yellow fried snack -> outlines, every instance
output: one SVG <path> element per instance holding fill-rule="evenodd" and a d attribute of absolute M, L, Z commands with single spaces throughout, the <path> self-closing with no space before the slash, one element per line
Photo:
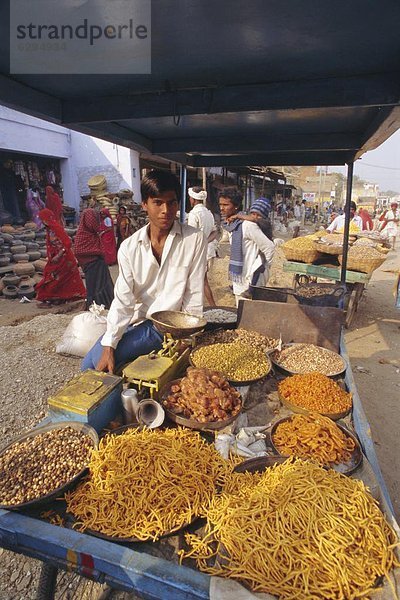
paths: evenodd
<path fill-rule="evenodd" d="M 216 483 L 221 484 L 232 467 L 222 459 L 213 446 L 206 443 L 197 432 L 181 429 L 169 429 L 161 431 L 131 429 L 120 435 L 108 435 L 100 441 L 99 449 L 93 452 L 89 467 L 89 477 L 73 491 L 66 494 L 67 508 L 77 519 L 75 527 L 81 531 L 88 529 L 119 538 L 136 538 L 140 540 L 155 540 L 164 534 L 178 529 L 204 513 L 215 491 Z"/>
<path fill-rule="evenodd" d="M 282 422 L 276 429 L 273 435 L 272 440 L 278 451 L 285 456 L 294 456 L 302 458 L 311 458 L 323 465 L 332 465 L 349 461 L 356 446 L 354 440 L 349 436 L 345 435 L 341 429 L 332 421 L 328 418 L 315 413 L 308 415 L 295 415 L 289 420 Z"/>
<path fill-rule="evenodd" d="M 290 459 L 261 473 L 234 473 L 229 476 L 222 494 L 214 498 L 207 512 L 207 524 L 202 538 L 192 534 L 184 535 L 191 550 L 180 552 L 180 559 L 194 557 L 199 569 L 213 575 L 235 579 L 254 591 L 274 594 L 282 600 L 322 599 L 327 600 L 352 600 L 369 595 L 378 578 L 389 575 L 391 568 L 399 564 L 395 557 L 394 549 L 398 544 L 395 534 L 362 481 L 350 478 L 331 470 L 325 470 L 316 464 L 298 459 Z"/>
<path fill-rule="evenodd" d="M 279 392 L 283 398 L 294 405 L 309 411 L 330 414 L 336 414 L 348 411 L 352 405 L 352 395 L 344 390 L 334 381 L 325 375 L 316 372 L 310 373 L 300 374 L 285 378 L 278 386 Z"/>

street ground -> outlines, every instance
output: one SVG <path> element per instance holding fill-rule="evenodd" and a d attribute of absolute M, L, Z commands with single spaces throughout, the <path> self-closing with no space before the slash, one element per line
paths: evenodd
<path fill-rule="evenodd" d="M 400 396 L 400 313 L 394 306 L 393 288 L 400 265 L 400 251 L 390 253 L 384 265 L 374 273 L 351 328 L 346 333 L 346 342 L 357 386 L 371 429 L 381 468 L 395 509 L 396 517 L 400 522 L 399 480 L 400 430 L 400 413 L 398 405 Z M 45 415 L 47 398 L 79 370 L 79 360 L 55 354 L 55 344 L 62 334 L 74 313 L 81 309 L 79 305 L 67 305 L 48 310 L 39 310 L 35 303 L 25 304 L 0 298 L 0 344 L 3 351 L 0 356 L 1 379 L 0 384 L 1 411 L 0 430 L 4 444 L 25 429 L 29 429 Z M 38 562 L 0 549 L 0 600 L 27 600 L 35 598 L 39 566 Z M 221 258 L 216 259 L 210 272 L 210 281 L 218 305 L 234 305 L 234 299 L 230 290 L 227 275 L 229 246 L 224 242 L 221 246 Z M 97 598 L 102 586 L 85 584 L 77 578 L 70 582 L 64 578 L 65 598 L 81 600 Z M 291 285 L 291 275 L 282 272 L 283 252 L 278 248 L 268 284 L 283 287 Z M 127 594 L 118 594 L 118 598 L 128 598 Z"/>

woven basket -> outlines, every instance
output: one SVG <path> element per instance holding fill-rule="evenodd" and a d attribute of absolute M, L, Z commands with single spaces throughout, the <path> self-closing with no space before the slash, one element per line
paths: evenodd
<path fill-rule="evenodd" d="M 370 274 L 384 263 L 386 259 L 385 257 L 379 258 L 370 259 L 366 259 L 362 260 L 353 258 L 348 254 L 347 265 L 347 270 L 355 271 Z M 342 256 L 339 256 L 338 259 L 340 264 L 342 264 Z"/>
<path fill-rule="evenodd" d="M 285 256 L 288 261 L 293 261 L 307 263 L 312 263 L 319 258 L 320 258 L 321 254 L 316 249 L 310 248 L 301 248 L 285 247 L 283 244 L 282 248 Z"/>
<path fill-rule="evenodd" d="M 338 244 L 329 244 L 317 241 L 315 242 L 314 243 L 314 248 L 319 252 L 326 254 L 335 255 L 339 255 L 343 253 L 343 246 Z"/>

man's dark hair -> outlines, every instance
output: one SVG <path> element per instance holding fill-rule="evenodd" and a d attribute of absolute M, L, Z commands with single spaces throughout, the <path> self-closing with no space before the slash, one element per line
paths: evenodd
<path fill-rule="evenodd" d="M 142 202 L 147 202 L 148 198 L 152 197 L 155 198 L 161 194 L 170 191 L 175 191 L 178 201 L 180 200 L 181 192 L 181 186 L 179 181 L 175 175 L 168 171 L 160 170 L 155 169 L 146 174 L 141 183 L 141 192 Z"/>
<path fill-rule="evenodd" d="M 219 194 L 218 198 L 225 197 L 223 198 L 228 198 L 237 208 L 242 209 L 243 197 L 241 193 L 237 188 L 232 187 L 230 188 L 224 188 Z"/>
<path fill-rule="evenodd" d="M 357 210 L 357 206 L 355 202 L 353 201 L 351 201 L 350 204 L 350 208 L 355 211 Z"/>

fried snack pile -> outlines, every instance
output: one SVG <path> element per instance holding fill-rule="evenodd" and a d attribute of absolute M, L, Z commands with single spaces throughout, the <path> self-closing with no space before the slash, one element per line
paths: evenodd
<path fill-rule="evenodd" d="M 120 435 L 108 435 L 100 441 L 99 449 L 93 452 L 89 467 L 89 477 L 73 491 L 66 494 L 67 510 L 77 518 L 76 528 L 82 531 L 90 529 L 106 535 L 121 538 L 135 538 L 142 541 L 157 539 L 164 534 L 176 530 L 189 523 L 197 516 L 203 515 L 213 496 L 217 484 L 222 484 L 231 469 L 230 464 L 224 461 L 211 444 L 207 444 L 197 432 L 183 429 L 151 430 L 132 429 Z"/>
<path fill-rule="evenodd" d="M 326 417 L 313 413 L 309 415 L 295 415 L 289 420 L 282 422 L 276 429 L 272 439 L 275 446 L 282 455 L 316 459 L 321 465 L 329 466 L 349 461 L 356 446 L 355 442 L 350 436 L 346 436 L 336 424 Z"/>
<path fill-rule="evenodd" d="M 324 414 L 334 414 L 345 413 L 350 410 L 352 403 L 352 396 L 344 390 L 335 382 L 327 376 L 320 373 L 308 373 L 306 374 L 296 375 L 286 378 L 279 384 L 278 389 L 282 397 L 292 404 L 308 411 L 313 411 Z"/>
<path fill-rule="evenodd" d="M 235 388 L 231 387 L 227 381 L 219 372 L 204 368 L 196 368 L 188 367 L 187 376 L 182 378 L 180 382 L 171 386 L 171 393 L 163 402 L 164 406 L 175 413 L 184 417 L 194 419 L 202 423 L 222 421 L 238 414 L 241 408 L 241 397 Z"/>
<path fill-rule="evenodd" d="M 331 375 L 342 372 L 345 367 L 344 363 L 341 357 L 336 353 L 321 347 L 312 344 L 301 343 L 291 346 L 287 346 L 280 352 L 274 353 L 274 359 L 283 368 L 296 373 L 304 373 L 317 372 L 327 375 Z"/>
<path fill-rule="evenodd" d="M 378 506 L 361 481 L 349 478 L 332 470 L 325 470 L 314 463 L 297 459 L 290 459 L 261 473 L 232 473 L 228 479 L 222 494 L 214 498 L 207 512 L 207 523 L 203 538 L 190 534 L 184 536 L 191 550 L 180 552 L 180 558 L 195 557 L 198 569 L 214 575 L 235 579 L 254 591 L 274 594 L 282 600 L 318 599 L 333 600 L 343 599 L 352 600 L 369 595 L 378 577 L 386 576 L 394 565 L 398 566 L 393 549 L 398 543 L 394 532 L 385 519 Z"/>

